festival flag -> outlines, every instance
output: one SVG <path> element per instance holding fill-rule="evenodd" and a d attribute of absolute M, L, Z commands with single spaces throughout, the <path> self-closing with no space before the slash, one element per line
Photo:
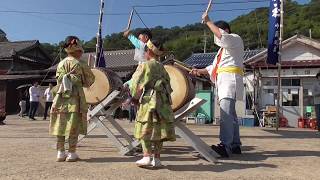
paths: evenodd
<path fill-rule="evenodd" d="M 280 8 L 280 0 L 270 0 L 269 16 L 269 20 L 268 39 L 268 52 L 267 63 L 270 64 L 276 65 L 277 62 L 278 64 L 278 58 L 280 39 L 280 15 L 281 17 Z"/>

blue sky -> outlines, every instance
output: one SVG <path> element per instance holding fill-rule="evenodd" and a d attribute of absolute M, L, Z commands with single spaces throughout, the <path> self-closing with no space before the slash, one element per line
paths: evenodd
<path fill-rule="evenodd" d="M 76 35 L 82 39 L 88 41 L 96 35 L 97 29 L 98 15 L 71 15 L 16 13 L 7 11 L 19 11 L 55 13 L 57 12 L 68 13 L 98 13 L 100 0 L 1 0 L 0 13 L 0 28 L 6 32 L 8 39 L 12 41 L 17 40 L 28 40 L 37 39 L 41 42 L 57 43 L 69 35 Z M 208 0 L 116 0 L 105 0 L 105 14 L 120 13 L 125 15 L 105 15 L 103 23 L 103 36 L 112 33 L 122 31 L 127 26 L 128 18 L 132 6 L 139 5 L 177 4 L 190 3 L 207 3 Z M 156 13 L 171 12 L 199 11 L 204 10 L 206 6 L 181 6 L 179 7 L 162 7 L 150 8 L 137 7 L 136 9 L 148 27 L 152 27 L 160 25 L 164 27 L 181 26 L 188 24 L 192 24 L 200 21 L 202 13 L 199 12 L 186 14 L 147 15 L 142 13 L 158 12 Z M 241 9 L 252 9 L 257 7 L 268 6 L 269 1 L 264 2 L 233 4 L 228 3 L 224 4 L 214 4 L 209 16 L 214 20 L 231 20 L 242 14 L 248 13 L 251 10 L 238 10 Z M 138 18 L 134 16 L 131 27 L 133 28 L 144 27 Z M 219 3 L 235 1 L 246 1 L 244 0 L 214 0 L 213 2 Z M 296 0 L 300 3 L 306 3 L 311 0 Z"/>

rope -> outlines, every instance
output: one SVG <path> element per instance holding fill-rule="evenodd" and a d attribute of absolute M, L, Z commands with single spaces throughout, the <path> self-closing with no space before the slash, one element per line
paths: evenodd
<path fill-rule="evenodd" d="M 62 48 L 60 47 L 58 55 L 56 55 L 56 56 L 50 67 L 52 67 L 57 61 L 57 60 L 59 56 L 61 61 L 61 56 Z M 43 79 L 41 80 L 39 85 L 41 86 L 41 85 L 47 77 L 49 73 L 49 70 L 48 70 L 45 75 Z"/>
<path fill-rule="evenodd" d="M 135 13 L 140 20 L 147 29 L 150 30 L 148 27 L 144 22 L 139 14 L 133 6 L 133 9 Z"/>

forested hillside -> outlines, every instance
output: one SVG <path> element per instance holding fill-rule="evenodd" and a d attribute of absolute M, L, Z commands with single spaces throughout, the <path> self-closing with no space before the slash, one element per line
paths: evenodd
<path fill-rule="evenodd" d="M 211 52 L 215 50 L 216 46 L 213 46 L 213 35 L 209 31 L 207 27 L 199 23 L 194 24 L 181 27 L 164 28 L 160 26 L 151 28 L 154 38 L 163 42 L 166 49 L 173 52 L 178 60 L 182 60 L 182 61 L 193 53 L 204 52 L 204 45 L 205 33 L 207 36 L 207 52 Z M 301 5 L 291 0 L 287 0 L 285 5 L 284 24 L 284 39 L 292 36 L 298 33 L 309 37 L 309 29 L 311 29 L 312 35 L 313 38 L 320 39 L 320 0 L 311 0 L 310 4 Z M 233 32 L 238 34 L 243 38 L 246 49 L 254 49 L 264 47 L 266 48 L 268 27 L 268 8 L 259 8 L 249 13 L 241 16 L 240 16 L 230 22 L 231 26 Z M 133 47 L 126 38 L 123 37 L 121 32 L 108 35 L 104 38 L 104 49 L 108 50 L 132 49 Z M 52 56 L 56 56 L 58 51 L 58 44 L 43 44 L 44 46 Z M 86 51 L 95 51 L 96 38 L 92 38 L 92 40 L 83 43 Z M 140 29 L 134 29 L 133 33 L 137 32 Z"/>

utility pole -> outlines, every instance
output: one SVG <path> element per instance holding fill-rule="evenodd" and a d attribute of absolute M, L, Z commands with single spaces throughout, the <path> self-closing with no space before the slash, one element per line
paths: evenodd
<path fill-rule="evenodd" d="M 280 102 L 280 97 L 282 96 L 281 85 L 281 61 L 282 51 L 283 33 L 283 24 L 284 6 L 284 1 L 286 0 L 280 0 L 280 30 L 279 45 L 279 49 L 278 64 L 278 81 L 277 104 L 277 115 L 276 130 L 278 131 L 280 119 L 280 109 L 281 107 Z"/>
<path fill-rule="evenodd" d="M 312 39 L 312 31 L 310 27 L 309 32 L 309 38 Z"/>
<path fill-rule="evenodd" d="M 210 36 L 207 35 L 205 29 L 204 31 L 204 36 L 203 34 L 204 40 L 204 44 L 203 53 L 206 53 L 207 45 L 207 38 Z"/>

